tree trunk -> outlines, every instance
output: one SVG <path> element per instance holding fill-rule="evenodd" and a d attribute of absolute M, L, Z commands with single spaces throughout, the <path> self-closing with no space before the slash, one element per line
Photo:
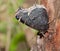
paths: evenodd
<path fill-rule="evenodd" d="M 51 30 L 48 30 L 50 33 L 46 33 L 46 35 L 48 37 L 44 38 L 44 44 L 43 47 L 45 50 L 44 51 L 60 51 L 60 18 L 59 18 L 60 17 L 60 0 L 41 0 L 41 4 L 43 4 L 44 6 L 46 6 L 49 17 L 49 22 L 52 21 L 54 18 L 57 18 L 53 22 L 51 22 L 49 29 L 51 29 Z M 47 35 L 48 35 L 48 36 Z"/>

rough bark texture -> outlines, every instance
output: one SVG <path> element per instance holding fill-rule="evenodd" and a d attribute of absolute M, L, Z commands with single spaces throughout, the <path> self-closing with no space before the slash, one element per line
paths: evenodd
<path fill-rule="evenodd" d="M 59 19 L 60 15 L 60 0 L 41 0 L 41 4 L 45 5 L 46 6 L 49 17 L 50 21 L 52 20 L 56 17 L 58 19 L 53 20 L 56 22 L 52 22 L 50 25 L 50 28 L 48 29 L 54 29 L 49 31 L 51 32 L 52 30 L 53 33 L 48 33 L 45 35 L 49 34 L 48 35 L 45 39 L 44 37 L 44 48 L 45 50 L 43 51 L 60 51 L 60 17 Z M 56 33 L 54 33 L 54 32 L 55 32 Z"/>

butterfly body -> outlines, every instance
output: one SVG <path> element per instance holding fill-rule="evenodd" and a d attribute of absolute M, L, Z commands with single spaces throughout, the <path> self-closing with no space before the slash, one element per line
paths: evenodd
<path fill-rule="evenodd" d="M 21 22 L 26 24 L 28 26 L 32 28 L 45 33 L 48 29 L 49 27 L 49 23 L 48 25 L 49 20 L 47 12 L 45 8 L 38 5 L 35 6 L 37 7 L 33 6 L 29 8 L 24 10 L 24 9 L 19 10 L 16 15 L 16 20 L 17 18 L 18 17 Z"/>

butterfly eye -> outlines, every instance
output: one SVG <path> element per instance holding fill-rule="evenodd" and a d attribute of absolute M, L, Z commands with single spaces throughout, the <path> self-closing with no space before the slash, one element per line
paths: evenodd
<path fill-rule="evenodd" d="M 17 15 L 15 16 L 18 21 L 19 19 L 19 17 Z"/>

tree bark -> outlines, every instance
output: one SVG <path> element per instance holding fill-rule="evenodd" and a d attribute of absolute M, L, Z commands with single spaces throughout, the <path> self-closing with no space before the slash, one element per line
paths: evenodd
<path fill-rule="evenodd" d="M 41 0 L 41 4 L 43 4 L 47 8 L 47 11 L 49 16 L 49 22 L 52 21 L 54 18 L 57 18 L 49 25 L 49 29 L 51 29 L 51 30 L 48 30 L 50 33 L 46 33 L 46 35 L 48 37 L 44 38 L 44 45 L 43 46 L 45 50 L 44 51 L 60 51 L 60 18 L 59 17 L 60 17 L 60 0 Z M 48 36 L 47 35 L 48 35 Z"/>

